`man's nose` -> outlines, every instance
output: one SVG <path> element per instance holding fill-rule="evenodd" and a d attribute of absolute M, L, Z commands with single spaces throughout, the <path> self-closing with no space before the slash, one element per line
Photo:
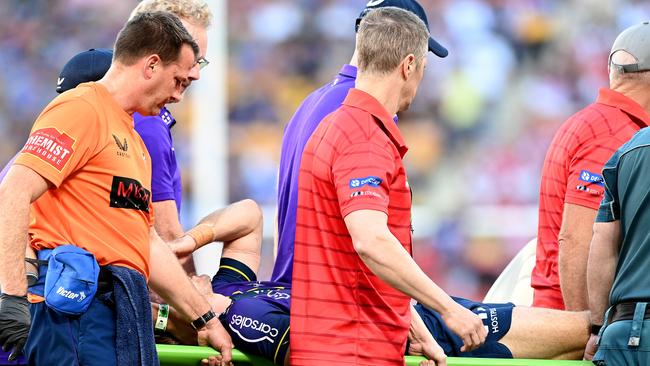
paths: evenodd
<path fill-rule="evenodd" d="M 169 99 L 168 102 L 169 103 L 176 103 L 180 102 L 183 98 L 183 91 L 186 89 L 183 87 L 179 88 L 177 88 Z"/>
<path fill-rule="evenodd" d="M 199 80 L 200 78 L 200 66 L 197 62 L 190 71 L 188 77 L 190 80 L 191 81 Z"/>

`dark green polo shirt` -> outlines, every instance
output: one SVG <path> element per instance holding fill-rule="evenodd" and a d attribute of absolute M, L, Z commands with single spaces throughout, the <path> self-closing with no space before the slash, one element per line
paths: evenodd
<path fill-rule="evenodd" d="M 603 173 L 605 188 L 605 193 L 596 218 L 596 222 L 608 222 L 620 220 L 621 227 L 622 243 L 614 281 L 610 294 L 610 304 L 640 300 L 650 300 L 650 128 L 644 128 L 637 133 L 626 143 L 617 150 L 603 168 Z"/>

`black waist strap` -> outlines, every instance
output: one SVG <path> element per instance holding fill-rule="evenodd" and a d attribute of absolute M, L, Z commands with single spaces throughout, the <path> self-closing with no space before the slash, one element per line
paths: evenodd
<path fill-rule="evenodd" d="M 626 303 L 620 303 L 616 305 L 612 308 L 610 317 L 611 317 L 610 323 L 622 320 L 629 320 L 633 319 L 636 305 L 636 302 L 630 302 Z M 647 307 L 644 315 L 644 319 L 650 318 L 650 307 Z"/>
<path fill-rule="evenodd" d="M 109 292 L 113 290 L 113 278 L 111 273 L 104 266 L 100 266 L 100 271 L 98 277 L 98 293 L 105 293 Z"/>

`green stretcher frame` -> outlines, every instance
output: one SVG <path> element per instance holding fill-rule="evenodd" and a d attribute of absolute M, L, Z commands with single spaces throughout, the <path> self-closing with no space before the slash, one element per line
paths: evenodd
<path fill-rule="evenodd" d="M 171 345 L 157 345 L 158 355 L 161 366 L 193 366 L 200 365 L 200 360 L 219 353 L 210 347 L 185 346 Z M 530 359 L 501 359 L 479 358 L 470 358 L 448 357 L 447 362 L 448 366 L 593 366 L 593 362 L 587 361 L 542 360 Z M 233 351 L 233 360 L 236 365 L 273 366 L 273 363 L 258 356 L 248 355 L 235 349 Z M 425 358 L 416 356 L 406 356 L 406 366 L 415 366 Z"/>

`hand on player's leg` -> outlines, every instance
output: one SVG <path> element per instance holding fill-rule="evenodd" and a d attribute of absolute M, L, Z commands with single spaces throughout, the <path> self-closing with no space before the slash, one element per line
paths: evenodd
<path fill-rule="evenodd" d="M 441 314 L 446 325 L 456 334 L 462 339 L 464 344 L 461 348 L 460 352 L 467 352 L 472 351 L 479 347 L 484 343 L 487 336 L 487 331 L 481 319 L 475 314 L 469 310 L 457 304 L 452 310 L 444 314 Z"/>

